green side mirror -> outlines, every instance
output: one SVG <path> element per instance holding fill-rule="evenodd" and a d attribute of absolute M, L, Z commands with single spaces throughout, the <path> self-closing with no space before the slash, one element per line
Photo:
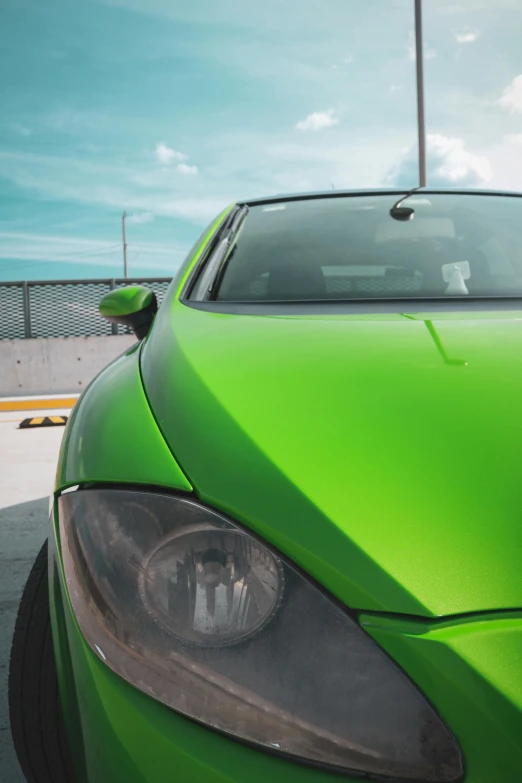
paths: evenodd
<path fill-rule="evenodd" d="M 147 334 L 151 326 L 158 308 L 156 296 L 152 290 L 143 285 L 131 285 L 115 289 L 104 295 L 99 304 L 99 311 L 102 316 L 111 322 L 130 327 L 134 332 L 139 340 L 143 339 Z"/>

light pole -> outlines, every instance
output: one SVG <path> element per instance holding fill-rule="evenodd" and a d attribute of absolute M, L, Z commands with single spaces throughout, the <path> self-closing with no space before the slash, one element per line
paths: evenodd
<path fill-rule="evenodd" d="M 122 229 L 123 251 L 124 277 L 126 280 L 128 276 L 127 259 L 127 252 L 126 231 L 126 227 L 125 223 L 126 219 L 126 213 L 125 210 L 122 214 Z"/>
<path fill-rule="evenodd" d="M 414 0 L 415 12 L 415 40 L 416 62 L 417 104 L 418 136 L 419 187 L 427 187 L 426 143 L 425 112 L 424 99 L 424 72 L 422 30 L 422 0 Z"/>

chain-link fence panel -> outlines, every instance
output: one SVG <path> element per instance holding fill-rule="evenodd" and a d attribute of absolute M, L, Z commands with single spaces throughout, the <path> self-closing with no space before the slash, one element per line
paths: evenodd
<path fill-rule="evenodd" d="M 5 339 L 29 337 L 38 338 L 121 334 L 132 332 L 130 330 L 110 323 L 99 315 L 98 306 L 102 296 L 114 288 L 133 283 L 145 284 L 156 293 L 159 305 L 170 282 L 170 278 L 154 278 L 149 280 L 140 279 L 92 280 L 44 281 L 10 284 L 0 284 L 0 304 L 2 315 L 0 322 L 0 339 Z"/>
<path fill-rule="evenodd" d="M 25 337 L 24 298 L 24 285 L 21 283 L 14 285 L 0 285 L 0 339 L 13 339 Z"/>
<path fill-rule="evenodd" d="M 31 336 L 37 338 L 95 335 L 111 335 L 111 324 L 99 315 L 98 304 L 103 296 L 111 290 L 108 282 L 78 283 L 69 282 L 64 284 L 50 285 L 43 283 L 29 287 L 29 295 L 31 319 Z"/>

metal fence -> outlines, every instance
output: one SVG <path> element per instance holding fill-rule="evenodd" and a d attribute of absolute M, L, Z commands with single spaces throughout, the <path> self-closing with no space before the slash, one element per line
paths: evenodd
<path fill-rule="evenodd" d="M 42 281 L 4 282 L 0 283 L 0 339 L 63 337 L 120 334 L 128 333 L 130 329 L 108 322 L 99 315 L 98 304 L 103 295 L 115 288 L 133 283 L 143 284 L 153 289 L 159 304 L 172 278 L 135 278 L 133 279 L 109 279 Z"/>

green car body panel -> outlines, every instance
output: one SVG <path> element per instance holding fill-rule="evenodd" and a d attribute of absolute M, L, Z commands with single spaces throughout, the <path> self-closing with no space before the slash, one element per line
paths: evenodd
<path fill-rule="evenodd" d="M 131 686 L 111 671 L 92 651 L 83 638 L 72 612 L 57 557 L 56 568 L 51 571 L 51 589 L 54 597 L 52 619 L 61 693 L 78 769 L 79 783 L 113 783 L 116 779 L 130 783 L 168 783 L 180 780 L 186 783 L 263 783 L 268 779 L 278 783 L 332 783 L 341 779 L 355 783 L 360 777 L 342 776 L 291 763 L 244 746 L 179 715 Z M 522 644 L 522 613 L 508 613 L 445 621 L 412 622 L 402 618 L 362 614 L 360 623 L 386 651 L 405 669 L 450 725 L 462 748 L 466 762 L 465 783 L 519 783 L 522 766 L 522 681 L 520 665 L 520 648 Z"/>
<path fill-rule="evenodd" d="M 519 312 L 415 313 L 380 315 L 229 315 L 191 307 L 179 299 L 195 264 L 227 212 L 209 230 L 172 284 L 146 340 L 105 369 L 80 398 L 66 429 L 56 481 L 57 492 L 76 484 L 102 483 L 151 485 L 194 494 L 269 541 L 360 616 L 361 625 L 408 674 L 450 727 L 464 752 L 466 783 L 519 783 L 522 778 L 522 529 L 516 511 L 521 505 L 520 457 L 522 450 L 522 318 Z M 62 568 L 55 504 L 51 550 L 51 614 L 60 688 L 80 783 L 166 783 L 177 779 L 189 783 L 294 783 L 335 782 L 339 775 L 284 760 L 237 743 L 168 709 L 115 675 L 88 647 L 73 615 Z"/>
<path fill-rule="evenodd" d="M 146 392 L 163 434 L 200 497 L 238 519 L 272 542 L 350 607 L 429 616 L 522 607 L 522 526 L 514 509 L 522 508 L 521 454 L 522 450 L 522 321 L 520 313 L 335 316 L 249 316 L 208 312 L 186 306 L 173 294 L 161 309 L 143 351 L 142 368 Z M 444 360 L 426 324 L 435 330 L 448 355 L 466 362 L 457 367 Z"/>
<path fill-rule="evenodd" d="M 520 665 L 522 645 L 522 612 L 463 617 L 459 620 L 420 623 L 398 618 L 361 616 L 361 624 L 406 671 L 437 706 L 440 713 L 446 717 L 459 741 L 467 766 L 466 781 L 505 782 L 520 780 L 522 764 L 522 670 Z"/>
<path fill-rule="evenodd" d="M 89 386 L 74 409 L 65 431 L 58 465 L 56 485 L 61 489 L 88 482 L 98 482 L 150 484 L 187 491 L 191 491 L 191 486 L 173 458 L 171 453 L 156 425 L 145 396 L 141 382 L 139 366 L 139 346 L 134 346 L 102 372 Z"/>
<path fill-rule="evenodd" d="M 104 317 L 111 318 L 109 317 L 125 316 L 139 311 L 150 305 L 153 299 L 154 294 L 150 289 L 145 286 L 136 284 L 113 290 L 105 295 L 100 302 L 99 307 L 100 314 Z"/>

